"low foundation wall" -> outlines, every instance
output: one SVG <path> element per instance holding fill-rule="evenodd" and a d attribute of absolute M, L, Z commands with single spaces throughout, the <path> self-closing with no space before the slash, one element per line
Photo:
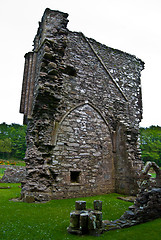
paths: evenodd
<path fill-rule="evenodd" d="M 0 168 L 4 168 L 6 169 L 2 178 L 1 180 L 0 178 L 0 182 L 7 183 L 19 183 L 25 180 L 26 174 L 26 168 L 21 166 L 20 168 L 20 166 L 16 166 L 12 167 L 7 165 L 4 165 L 0 166 Z"/>

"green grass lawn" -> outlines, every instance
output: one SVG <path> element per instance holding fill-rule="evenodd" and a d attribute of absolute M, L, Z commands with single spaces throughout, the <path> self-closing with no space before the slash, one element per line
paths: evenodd
<path fill-rule="evenodd" d="M 156 173 L 151 173 L 151 177 L 153 178 L 156 178 Z"/>
<path fill-rule="evenodd" d="M 11 240 L 68 240 L 87 240 L 97 239 L 118 240 L 153 240 L 157 240 L 161 239 L 161 219 L 159 219 L 143 224 L 131 227 L 126 229 L 109 231 L 103 234 L 99 237 L 87 236 L 78 236 L 72 235 L 67 233 L 66 229 L 69 225 L 70 216 L 70 212 L 75 209 L 75 201 L 78 199 L 73 199 L 53 200 L 49 202 L 45 203 L 29 203 L 8 201 L 12 198 L 16 198 L 20 196 L 20 188 L 17 187 L 21 184 L 9 184 L 1 183 L 0 186 L 11 186 L 11 189 L 0 189 L 0 240 L 6 239 Z M 83 198 L 78 198 L 82 200 L 87 201 L 87 208 L 93 208 L 93 200 L 103 200 L 103 219 L 113 220 L 118 218 L 127 210 L 131 203 L 122 201 L 117 199 L 118 194 L 109 194 L 107 195 L 103 195 L 92 197 Z"/>

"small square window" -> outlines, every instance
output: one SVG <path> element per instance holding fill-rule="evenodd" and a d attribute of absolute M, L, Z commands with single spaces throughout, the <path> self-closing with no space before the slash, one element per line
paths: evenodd
<path fill-rule="evenodd" d="M 79 183 L 80 181 L 80 171 L 71 171 L 70 174 L 70 179 L 71 183 Z"/>

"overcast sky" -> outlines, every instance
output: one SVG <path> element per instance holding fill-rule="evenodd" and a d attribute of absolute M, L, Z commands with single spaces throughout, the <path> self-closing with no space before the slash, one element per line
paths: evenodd
<path fill-rule="evenodd" d="M 57 10 L 69 13 L 68 29 L 74 31 L 81 31 L 88 37 L 90 37 L 110 47 L 118 49 L 137 56 L 145 62 L 145 68 L 142 72 L 141 80 L 142 84 L 143 104 L 143 119 L 140 125 L 146 127 L 153 125 L 157 125 L 161 126 L 161 72 L 160 74 L 161 65 L 161 0 L 82 0 L 78 1 L 74 0 L 0 0 L 0 65 L 1 69 L 0 74 L 0 123 L 4 122 L 9 123 L 23 123 L 23 115 L 19 114 L 19 110 L 24 64 L 24 54 L 32 50 L 33 40 L 38 28 L 38 22 L 40 21 L 44 11 L 47 7 L 53 10 Z"/>

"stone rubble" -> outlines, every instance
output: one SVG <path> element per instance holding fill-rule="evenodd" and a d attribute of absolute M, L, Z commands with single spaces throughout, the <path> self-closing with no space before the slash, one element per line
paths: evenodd
<path fill-rule="evenodd" d="M 91 210 L 86 209 L 86 201 L 77 201 L 75 202 L 75 206 L 76 210 L 71 212 L 70 215 L 70 225 L 67 229 L 68 232 L 72 234 L 82 235 L 87 234 L 95 236 L 99 236 L 103 231 L 102 224 L 102 201 L 96 200 L 94 202 L 94 210 L 89 209 Z"/>
<path fill-rule="evenodd" d="M 0 178 L 0 182 L 7 183 L 20 183 L 25 180 L 26 176 L 26 171 L 25 167 L 7 167 L 2 178 L 1 180 Z"/>
<path fill-rule="evenodd" d="M 129 207 L 129 208 L 120 218 L 113 221 L 105 220 L 102 221 L 102 202 L 98 201 L 94 201 L 94 211 L 85 211 L 85 202 L 83 202 L 83 207 L 81 212 L 81 207 L 78 212 L 77 210 L 71 213 L 71 222 L 68 231 L 70 233 L 83 235 L 81 234 L 94 234 L 96 236 L 106 231 L 120 229 L 129 227 L 159 218 L 161 218 L 161 183 L 160 185 L 161 177 L 161 170 L 157 164 L 153 162 L 147 162 L 144 168 L 140 174 L 140 179 L 138 183 L 139 185 L 139 190 L 133 205 Z M 88 218 L 88 223 L 86 226 L 85 231 L 82 232 L 80 222 L 81 224 L 80 217 L 81 213 L 86 215 L 86 222 Z M 148 172 L 152 166 L 156 174 L 156 179 L 151 178 L 151 176 Z M 89 225 L 90 220 L 93 227 L 94 231 L 90 232 L 90 223 Z M 95 220 L 99 220 L 97 224 L 95 226 Z M 77 204 L 81 204 L 81 201 L 77 201 Z M 97 209 L 99 212 L 99 214 L 96 213 Z M 75 221 L 76 218 L 77 224 Z"/>
<path fill-rule="evenodd" d="M 130 206 L 128 211 L 127 211 L 118 219 L 117 220 L 106 223 L 104 223 L 104 226 L 105 230 L 120 229 L 118 228 L 130 227 L 134 225 L 146 222 L 161 217 L 161 170 L 158 165 L 154 162 L 147 162 L 144 168 L 140 174 L 138 182 L 139 188 L 138 193 L 134 202 L 134 205 Z M 156 178 L 155 179 L 151 178 L 151 176 L 148 172 L 152 167 L 156 174 Z"/>
<path fill-rule="evenodd" d="M 105 231 L 106 231 L 123 228 L 128 227 L 130 227 L 134 225 L 144 223 L 161 217 L 161 188 L 152 188 L 151 190 L 142 192 L 143 193 L 138 194 L 138 195 L 134 203 L 134 205 L 130 206 L 128 211 L 127 211 L 118 219 L 114 221 L 111 221 L 107 223 L 103 221 Z"/>

